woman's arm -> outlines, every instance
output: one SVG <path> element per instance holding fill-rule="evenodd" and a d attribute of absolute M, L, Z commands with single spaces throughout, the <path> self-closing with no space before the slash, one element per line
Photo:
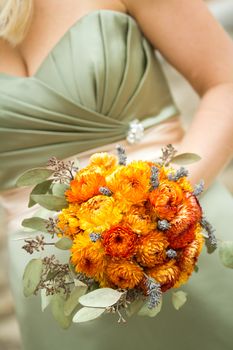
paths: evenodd
<path fill-rule="evenodd" d="M 129 13 L 136 19 L 145 35 L 150 41 L 162 54 L 190 83 L 202 99 L 190 127 L 180 145 L 179 152 L 195 152 L 202 156 L 201 161 L 189 167 L 191 172 L 191 181 L 195 183 L 202 177 L 205 181 L 207 188 L 233 155 L 233 42 L 220 25 L 211 14 L 202 0 L 144 0 L 142 5 L 141 0 L 124 0 Z"/>

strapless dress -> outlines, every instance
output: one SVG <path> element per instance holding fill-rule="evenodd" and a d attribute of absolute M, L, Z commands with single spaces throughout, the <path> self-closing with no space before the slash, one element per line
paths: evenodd
<path fill-rule="evenodd" d="M 89 157 L 93 152 L 102 151 L 115 152 L 115 146 L 118 142 L 125 147 L 129 159 L 153 159 L 158 156 L 161 146 L 171 143 L 175 145 L 179 143 L 183 135 L 178 109 L 173 99 L 158 60 L 151 45 L 143 35 L 134 19 L 128 15 L 108 10 L 99 10 L 90 13 L 76 22 L 65 34 L 50 52 L 33 77 L 19 78 L 4 74 L 0 74 L 0 187 L 2 191 L 0 202 L 5 214 L 0 227 L 8 231 L 9 261 L 9 271 L 13 295 L 22 336 L 22 350 L 76 349 L 87 350 L 138 350 L 143 348 L 156 350 L 175 349 L 192 349 L 233 350 L 233 278 L 232 271 L 222 266 L 216 252 L 209 256 L 204 249 L 199 260 L 199 273 L 194 273 L 187 284 L 182 289 L 188 293 L 188 300 L 181 310 L 177 311 L 173 308 L 171 301 L 172 290 L 164 294 L 162 310 L 156 318 L 134 316 L 125 324 L 118 324 L 114 315 L 107 315 L 94 321 L 79 325 L 75 324 L 68 330 L 61 330 L 52 317 L 49 308 L 41 312 L 39 297 L 25 298 L 22 294 L 22 276 L 25 265 L 32 258 L 21 249 L 23 237 L 28 235 L 20 226 L 20 222 L 34 213 L 35 208 L 27 209 L 28 189 L 13 189 L 16 177 L 26 169 L 44 165 L 50 156 L 78 158 L 82 166 L 86 165 Z M 201 196 L 201 203 L 210 222 L 216 227 L 218 239 L 232 240 L 233 214 L 233 201 L 230 193 L 217 181 Z M 146 130 L 138 143 L 131 143 L 127 141 L 132 123 L 135 119 Z M 56 250 L 56 254 L 60 260 L 66 259 L 66 254 Z M 51 254 L 55 251 L 51 248 L 45 251 L 45 255 Z"/>

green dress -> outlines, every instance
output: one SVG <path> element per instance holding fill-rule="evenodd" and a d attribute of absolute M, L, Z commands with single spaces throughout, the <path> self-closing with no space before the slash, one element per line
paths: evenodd
<path fill-rule="evenodd" d="M 87 151 L 91 152 L 97 148 L 115 144 L 127 137 L 132 119 L 138 119 L 147 130 L 173 118 L 179 112 L 170 93 L 166 80 L 151 46 L 141 33 L 136 22 L 130 16 L 115 11 L 99 10 L 87 15 L 73 25 L 48 55 L 34 76 L 29 78 L 17 78 L 4 74 L 0 74 L 0 181 L 3 192 L 1 204 L 5 209 L 8 220 L 10 277 L 22 336 L 23 350 L 77 349 L 86 350 L 138 350 L 143 348 L 156 350 L 173 349 L 190 349 L 233 350 L 233 272 L 221 265 L 217 254 L 207 255 L 204 248 L 199 261 L 199 274 L 194 273 L 183 290 L 188 293 L 188 301 L 180 311 L 176 311 L 171 304 L 171 291 L 164 294 L 162 312 L 155 318 L 133 316 L 127 324 L 118 324 L 115 315 L 107 315 L 94 321 L 79 325 L 75 324 L 68 330 L 61 330 L 52 318 L 50 310 L 41 313 L 39 297 L 23 298 L 21 280 L 24 267 L 31 258 L 21 248 L 23 241 L 19 239 L 25 235 L 20 226 L 20 221 L 34 212 L 26 209 L 27 191 L 11 191 L 16 178 L 23 170 L 45 164 L 49 157 L 54 156 L 65 158 Z M 216 181 L 201 199 L 207 217 L 216 228 L 218 238 L 228 240 L 232 239 L 233 216 L 233 200 L 228 191 Z M 65 254 L 58 252 L 59 258 L 65 260 Z M 145 149 L 144 160 L 149 158 Z M 54 253 L 52 248 L 44 254 Z M 141 146 L 143 151 L 144 143 L 142 138 Z"/>

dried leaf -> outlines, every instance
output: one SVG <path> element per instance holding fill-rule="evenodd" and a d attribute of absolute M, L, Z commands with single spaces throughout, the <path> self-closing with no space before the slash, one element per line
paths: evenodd
<path fill-rule="evenodd" d="M 186 303 L 187 299 L 187 293 L 186 293 L 182 291 L 179 291 L 172 294 L 172 303 L 175 309 L 178 310 Z"/>
<path fill-rule="evenodd" d="M 31 186 L 36 185 L 44 181 L 50 177 L 54 172 L 55 171 L 50 169 L 44 168 L 35 168 L 26 171 L 17 179 L 16 184 L 18 187 L 25 186 Z"/>
<path fill-rule="evenodd" d="M 46 228 L 47 223 L 48 221 L 42 218 L 38 217 L 31 217 L 33 218 L 24 219 L 22 223 L 22 226 L 25 227 L 30 228 L 34 230 L 39 231 L 46 233 L 48 232 Z"/>
<path fill-rule="evenodd" d="M 89 321 L 97 318 L 101 316 L 105 311 L 105 309 L 103 308 L 97 308 L 83 307 L 74 315 L 73 320 L 74 323 L 80 323 Z"/>
<path fill-rule="evenodd" d="M 28 297 L 32 295 L 35 291 L 40 281 L 41 276 L 43 267 L 43 264 L 41 259 L 34 259 L 30 260 L 25 269 L 23 276 L 23 292 L 25 297 Z"/>
<path fill-rule="evenodd" d="M 220 259 L 224 266 L 229 268 L 233 268 L 233 241 L 222 241 L 219 247 L 219 255 Z"/>
<path fill-rule="evenodd" d="M 114 305 L 121 297 L 123 293 L 113 289 L 109 288 L 99 288 L 79 298 L 79 302 L 84 306 L 91 307 L 96 307 L 105 308 Z"/>
<path fill-rule="evenodd" d="M 68 206 L 68 204 L 64 197 L 55 196 L 53 195 L 46 194 L 44 195 L 31 195 L 31 197 L 35 202 L 39 204 L 43 207 L 49 210 L 59 211 Z"/>
<path fill-rule="evenodd" d="M 36 194 L 46 194 L 49 190 L 53 181 L 52 178 L 51 180 L 47 180 L 40 183 L 36 185 L 33 189 L 30 194 L 30 198 L 29 200 L 28 207 L 30 208 L 36 204 L 36 203 L 31 197 L 31 195 Z"/>

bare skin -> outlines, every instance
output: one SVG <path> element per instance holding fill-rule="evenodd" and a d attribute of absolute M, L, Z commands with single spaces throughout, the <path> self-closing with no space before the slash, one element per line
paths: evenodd
<path fill-rule="evenodd" d="M 212 16 L 202 0 L 144 0 L 142 5 L 142 0 L 103 1 L 91 0 L 80 1 L 70 0 L 59 2 L 59 7 L 57 0 L 35 0 L 35 7 L 34 16 L 28 34 L 22 44 L 18 47 L 13 49 L 5 43 L 0 43 L 0 71 L 19 76 L 29 76 L 34 74 L 48 53 L 60 38 L 69 28 L 76 21 L 90 12 L 99 9 L 108 9 L 127 13 L 136 19 L 141 29 L 149 40 L 164 56 L 190 83 L 201 98 L 199 107 L 193 118 L 193 122 L 180 145 L 180 151 L 190 151 L 198 153 L 202 156 L 202 161 L 190 167 L 192 171 L 191 180 L 195 184 L 200 178 L 204 178 L 207 187 L 218 174 L 233 155 L 233 45 L 232 41 Z"/>

